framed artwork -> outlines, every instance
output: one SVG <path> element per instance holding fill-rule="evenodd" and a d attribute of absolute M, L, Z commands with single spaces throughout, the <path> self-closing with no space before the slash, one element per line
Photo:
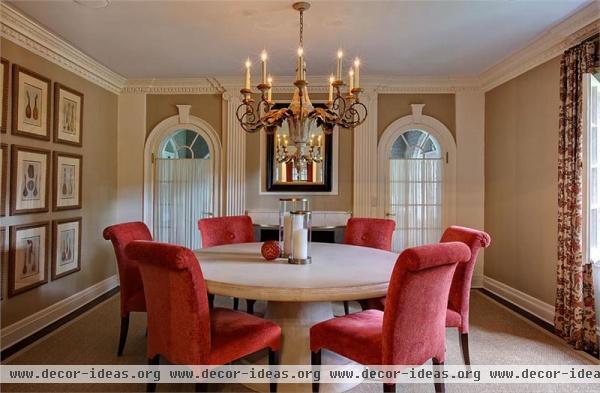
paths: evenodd
<path fill-rule="evenodd" d="M 10 226 L 10 233 L 9 267 L 8 288 L 8 296 L 10 297 L 46 283 L 47 283 L 47 267 L 49 239 L 49 222 L 38 223 Z"/>
<path fill-rule="evenodd" d="M 42 149 L 11 145 L 11 214 L 19 214 L 45 212 L 49 211 L 48 201 L 49 189 L 49 179 L 50 151 Z"/>
<path fill-rule="evenodd" d="M 0 229 L 0 301 L 5 297 L 3 295 L 5 286 L 4 281 L 5 277 L 4 273 L 5 271 L 4 269 L 6 262 L 8 254 L 8 249 L 6 246 L 6 230 L 3 226 Z"/>
<path fill-rule="evenodd" d="M 82 146 L 83 110 L 83 102 L 84 98 L 83 94 L 78 92 L 59 83 L 55 82 L 54 87 L 54 142 L 78 146 Z"/>
<path fill-rule="evenodd" d="M 26 69 L 16 64 L 13 64 L 13 86 L 12 109 L 12 134 L 45 140 L 50 140 L 50 94 L 51 84 L 50 80 L 32 71 Z"/>
<path fill-rule="evenodd" d="M 297 152 L 298 147 L 291 143 L 295 138 L 286 121 L 274 133 L 266 135 L 266 192 L 328 192 L 332 190 L 333 180 L 332 172 L 333 164 L 333 137 L 331 133 L 325 134 L 319 127 L 312 131 L 303 152 Z M 310 154 L 316 159 L 305 162 L 287 158 L 298 153 Z M 278 103 L 272 109 L 280 109 L 286 107 L 290 104 Z M 326 108 L 326 104 L 318 103 L 313 103 L 314 108 Z"/>
<path fill-rule="evenodd" d="M 9 63 L 5 58 L 0 58 L 0 123 L 0 133 L 7 133 L 8 98 L 9 71 Z"/>
<path fill-rule="evenodd" d="M 53 221 L 53 227 L 52 268 L 51 275 L 52 281 L 80 270 L 81 266 L 81 217 Z"/>
<path fill-rule="evenodd" d="M 0 217 L 6 216 L 6 197 L 7 191 L 8 169 L 8 145 L 4 144 L 0 144 L 0 207 Z"/>
<path fill-rule="evenodd" d="M 58 152 L 53 152 L 54 171 L 53 194 L 53 211 L 77 209 L 81 209 L 82 187 L 82 162 L 83 158 L 81 155 Z"/>

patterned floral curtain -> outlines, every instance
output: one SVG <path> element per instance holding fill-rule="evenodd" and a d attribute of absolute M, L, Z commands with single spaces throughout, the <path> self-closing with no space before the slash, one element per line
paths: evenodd
<path fill-rule="evenodd" d="M 583 247 L 582 236 L 583 210 L 582 206 L 583 158 L 583 74 L 592 71 L 594 66 L 594 42 L 585 42 L 566 51 L 562 57 L 560 75 L 559 157 L 558 166 L 558 249 L 557 286 L 555 316 L 555 328 L 558 334 L 577 349 L 597 354 L 598 346 L 596 332 L 596 318 L 594 308 L 594 299 L 592 279 L 592 265 L 583 261 L 582 254 Z"/>

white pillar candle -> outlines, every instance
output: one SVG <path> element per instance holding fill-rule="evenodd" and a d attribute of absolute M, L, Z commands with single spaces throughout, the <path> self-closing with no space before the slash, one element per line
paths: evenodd
<path fill-rule="evenodd" d="M 284 254 L 287 255 L 291 254 L 292 246 L 291 242 L 292 230 L 292 218 L 290 214 L 286 213 L 284 216 Z"/>
<path fill-rule="evenodd" d="M 271 76 L 270 75 L 267 79 L 267 82 L 269 86 L 267 98 L 267 101 L 271 102 L 272 100 L 272 86 L 273 80 Z"/>
<path fill-rule="evenodd" d="M 332 74 L 329 79 L 329 88 L 328 101 L 333 101 L 333 87 L 334 77 Z"/>
<path fill-rule="evenodd" d="M 341 80 L 342 78 L 342 64 L 343 52 L 340 48 L 337 53 L 337 61 L 336 74 L 337 80 Z"/>
<path fill-rule="evenodd" d="M 245 66 L 246 66 L 245 81 L 245 89 L 250 89 L 251 81 L 250 71 L 251 63 L 249 57 L 246 61 Z"/>
<path fill-rule="evenodd" d="M 264 49 L 263 52 L 261 54 L 261 59 L 262 65 L 261 63 L 262 69 L 262 83 L 265 84 L 267 83 L 267 53 Z"/>
<path fill-rule="evenodd" d="M 293 236 L 293 257 L 296 259 L 308 259 L 308 229 L 299 229 L 294 231 Z"/>
<path fill-rule="evenodd" d="M 357 57 L 354 62 L 354 87 L 358 89 L 360 86 L 359 77 L 360 79 L 360 59 Z"/>
<path fill-rule="evenodd" d="M 301 47 L 299 48 L 298 49 L 298 55 L 297 74 L 297 78 L 298 80 L 302 80 L 303 78 L 303 68 L 304 64 L 303 53 L 303 48 Z"/>
<path fill-rule="evenodd" d="M 354 87 L 354 72 L 353 68 L 350 68 L 349 73 L 349 88 L 350 94 Z"/>

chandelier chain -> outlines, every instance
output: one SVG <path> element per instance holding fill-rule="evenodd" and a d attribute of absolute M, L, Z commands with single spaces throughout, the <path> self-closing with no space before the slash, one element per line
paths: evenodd
<path fill-rule="evenodd" d="M 299 39 L 300 47 L 303 48 L 303 12 L 301 9 L 300 14 L 300 32 Z"/>

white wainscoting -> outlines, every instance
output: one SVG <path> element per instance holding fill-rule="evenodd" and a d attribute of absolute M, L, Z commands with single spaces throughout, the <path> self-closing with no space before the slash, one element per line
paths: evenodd
<path fill-rule="evenodd" d="M 555 310 L 554 306 L 546 303 L 538 299 L 518 290 L 492 278 L 485 276 L 484 279 L 484 288 L 489 291 L 506 300 L 541 319 L 544 321 L 554 325 L 554 314 Z"/>
<path fill-rule="evenodd" d="M 2 329 L 0 337 L 1 343 L 1 350 L 8 348 L 56 321 L 64 317 L 116 287 L 120 284 L 116 274 L 102 281 L 54 304 Z"/>

